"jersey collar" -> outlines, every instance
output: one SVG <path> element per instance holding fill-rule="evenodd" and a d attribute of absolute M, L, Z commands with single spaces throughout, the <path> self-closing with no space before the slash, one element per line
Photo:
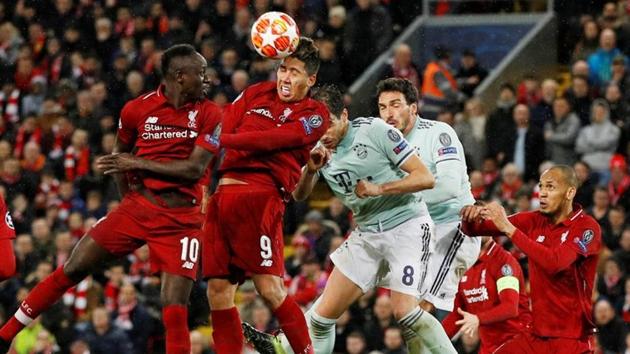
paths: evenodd
<path fill-rule="evenodd" d="M 356 134 L 357 128 L 354 128 L 351 121 L 348 124 L 348 128 L 345 135 L 338 144 L 337 149 L 341 148 L 342 149 L 349 148 L 352 144 L 354 140 L 354 138 Z"/>
<path fill-rule="evenodd" d="M 484 253 L 478 259 L 479 262 L 484 262 L 496 253 L 497 251 L 498 246 L 494 240 L 491 240 L 488 247 Z"/>
<path fill-rule="evenodd" d="M 584 213 L 583 208 L 580 204 L 576 203 L 573 203 L 572 207 L 573 209 L 572 213 L 563 221 L 560 224 L 567 226 L 574 222 L 576 220 Z"/>

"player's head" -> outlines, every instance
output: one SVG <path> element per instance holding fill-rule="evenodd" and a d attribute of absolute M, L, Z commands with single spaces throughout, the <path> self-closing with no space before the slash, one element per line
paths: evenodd
<path fill-rule="evenodd" d="M 180 44 L 169 47 L 162 55 L 161 62 L 161 68 L 163 75 L 165 81 L 170 90 L 176 90 L 183 97 L 188 100 L 198 99 L 204 96 L 204 91 L 208 89 L 209 82 L 206 74 L 207 64 L 206 60 L 202 55 L 197 52 L 193 46 L 186 44 Z"/>
<path fill-rule="evenodd" d="M 312 98 L 324 103 L 328 109 L 330 114 L 330 126 L 320 140 L 325 147 L 329 149 L 335 148 L 347 131 L 348 123 L 348 112 L 344 105 L 342 93 L 333 85 L 326 85 L 317 89 L 313 94 Z"/>
<path fill-rule="evenodd" d="M 379 112 L 380 118 L 396 128 L 406 135 L 412 128 L 414 123 L 418 108 L 417 104 L 418 100 L 418 92 L 411 81 L 400 78 L 389 78 L 379 82 L 377 86 L 377 95 Z"/>
<path fill-rule="evenodd" d="M 564 165 L 558 165 L 550 168 L 541 175 L 539 184 L 540 192 L 540 211 L 544 214 L 552 216 L 556 216 L 563 212 L 564 208 L 568 205 L 572 205 L 578 185 L 578 180 L 575 172 L 572 167 Z"/>
<path fill-rule="evenodd" d="M 316 77 L 320 64 L 318 49 L 310 38 L 305 37 L 301 37 L 297 49 L 290 55 L 283 59 L 278 68 L 277 73 L 277 91 L 280 99 L 285 102 L 292 102 L 301 100 L 307 96 L 309 89 L 316 83 Z"/>

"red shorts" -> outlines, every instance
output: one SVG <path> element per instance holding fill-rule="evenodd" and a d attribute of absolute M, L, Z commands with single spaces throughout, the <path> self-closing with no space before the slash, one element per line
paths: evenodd
<path fill-rule="evenodd" d="M 542 353 L 565 354 L 573 354 L 594 353 L 594 349 L 591 336 L 579 339 L 559 338 L 550 338 L 540 337 L 528 332 L 525 332 L 516 336 L 498 348 L 494 353 L 497 354 L 538 354 Z"/>
<path fill-rule="evenodd" d="M 247 274 L 270 274 L 282 277 L 284 273 L 284 265 L 283 252 L 284 245 L 283 234 L 283 217 L 285 206 L 278 190 L 273 186 L 245 185 L 221 185 L 209 201 L 206 223 L 203 230 L 204 244 L 203 278 L 227 278 L 236 283 L 242 281 Z"/>
<path fill-rule="evenodd" d="M 14 275 L 16 270 L 16 261 L 13 248 L 13 239 L 0 239 L 0 281 L 6 280 Z"/>
<path fill-rule="evenodd" d="M 199 207 L 165 208 L 153 204 L 136 192 L 129 192 L 123 199 L 119 206 L 97 222 L 88 233 L 98 244 L 113 254 L 119 256 L 127 255 L 146 243 L 149 247 L 152 272 L 163 272 L 182 276 L 195 280 L 197 279 L 198 266 L 201 250 L 199 236 L 203 218 Z"/>

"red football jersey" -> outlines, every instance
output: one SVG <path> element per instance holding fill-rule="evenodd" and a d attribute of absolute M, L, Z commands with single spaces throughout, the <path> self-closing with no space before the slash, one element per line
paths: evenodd
<path fill-rule="evenodd" d="M 591 300 L 600 248 L 602 243 L 600 226 L 593 218 L 585 213 L 580 205 L 574 204 L 573 211 L 567 219 L 556 225 L 552 223 L 550 218 L 538 211 L 518 213 L 509 217 L 510 222 L 518 229 L 512 237 L 512 242 L 528 256 L 533 320 L 533 334 L 543 337 L 582 338 L 592 333 L 592 305 Z M 480 223 L 464 223 L 464 233 L 471 235 L 496 235 L 500 234 L 491 221 Z"/>
<path fill-rule="evenodd" d="M 219 170 L 223 175 L 246 179 L 253 174 L 257 174 L 257 179 L 248 181 L 253 182 L 259 181 L 273 183 L 284 189 L 288 193 L 294 190 L 301 173 L 301 168 L 308 161 L 310 151 L 329 127 L 329 113 L 324 104 L 308 97 L 296 102 L 282 102 L 277 94 L 275 82 L 266 82 L 249 86 L 225 111 L 221 139 L 221 147 L 226 148 L 226 154 Z M 265 131 L 266 135 L 271 137 L 261 137 L 261 131 Z M 247 147 L 239 142 L 247 142 Z"/>
<path fill-rule="evenodd" d="M 454 311 L 450 313 L 443 323 L 448 336 L 452 336 L 460 329 L 454 323 L 461 318 L 456 309 L 460 308 L 467 312 L 478 315 L 480 322 L 479 332 L 481 343 L 480 354 L 491 353 L 506 341 L 524 330 L 531 324 L 532 318 L 529 301 L 521 268 L 516 259 L 508 252 L 492 240 L 489 248 L 465 274 L 460 281 L 454 304 Z M 504 291 L 513 291 L 516 298 L 515 289 L 504 285 L 518 282 L 518 316 L 504 320 L 490 320 L 486 315 L 501 304 L 500 293 Z M 502 315 L 494 313 L 493 317 Z"/>
<path fill-rule="evenodd" d="M 213 153 L 217 152 L 218 147 L 215 143 L 218 138 L 212 136 L 219 133 L 217 127 L 221 121 L 222 114 L 220 108 L 209 100 L 205 99 L 185 105 L 177 109 L 169 103 L 163 93 L 163 85 L 158 89 L 128 102 L 122 109 L 118 132 L 118 137 L 123 143 L 135 146 L 135 155 L 147 159 L 157 161 L 163 161 L 187 159 L 192 152 L 195 146 L 199 146 Z M 198 181 L 187 182 L 180 179 L 159 175 L 146 171 L 134 171 L 131 175 L 132 181 L 139 181 L 147 188 L 151 190 L 174 189 L 201 202 L 202 185 L 208 182 L 210 169 L 207 170 L 203 178 Z"/>
<path fill-rule="evenodd" d="M 2 215 L 4 219 L 3 221 L 0 221 L 0 239 L 15 239 L 15 232 L 13 222 L 10 213 L 2 196 L 0 196 L 0 215 Z"/>

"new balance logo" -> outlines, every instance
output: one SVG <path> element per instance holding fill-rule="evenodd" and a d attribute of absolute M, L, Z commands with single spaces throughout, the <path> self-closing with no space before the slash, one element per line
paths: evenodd
<path fill-rule="evenodd" d="M 260 266 L 265 267 L 271 267 L 273 265 L 273 261 L 268 259 L 269 260 L 263 260 L 260 265 Z"/>
<path fill-rule="evenodd" d="M 194 265 L 194 263 L 189 261 L 187 261 L 183 263 L 182 268 L 188 269 L 190 269 L 188 270 L 193 269 Z"/>
<path fill-rule="evenodd" d="M 158 121 L 158 117 L 152 116 L 151 116 L 146 119 L 145 124 L 156 124 Z"/>
<path fill-rule="evenodd" d="M 543 241 L 544 243 L 545 237 L 544 235 L 539 235 L 537 239 L 536 238 L 536 242 L 542 243 Z"/>

